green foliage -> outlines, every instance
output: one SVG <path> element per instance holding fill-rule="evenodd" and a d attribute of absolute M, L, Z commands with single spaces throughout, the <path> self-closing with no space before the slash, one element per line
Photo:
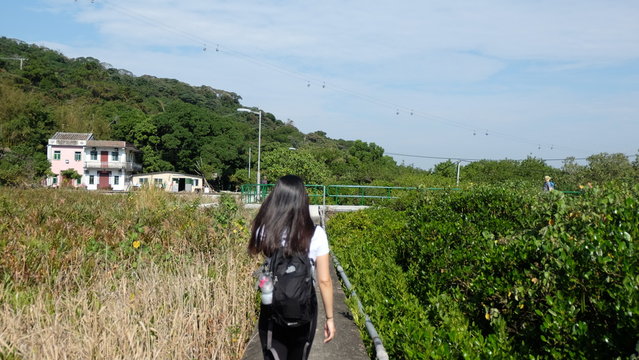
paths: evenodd
<path fill-rule="evenodd" d="M 292 150 L 285 148 L 280 148 L 263 154 L 262 161 L 265 176 L 269 179 L 275 180 L 284 175 L 293 174 L 300 176 L 307 184 L 325 184 L 329 178 L 330 172 L 328 168 L 322 163 L 316 160 L 309 151 L 299 150 Z"/>
<path fill-rule="evenodd" d="M 18 146 L 11 149 L 0 149 L 0 185 L 24 186 L 32 184 L 39 178 L 43 177 L 49 170 L 50 165 L 44 153 L 36 152 L 31 148 L 23 146 Z"/>
<path fill-rule="evenodd" d="M 234 242 L 242 242 L 246 233 L 244 215 L 233 198 L 223 197 L 218 208 L 200 209 L 198 198 L 177 198 L 169 193 L 152 188 L 121 195 L 112 196 L 90 192 L 43 189 L 33 189 L 23 190 L 0 187 L 0 277 L 19 289 L 37 284 L 53 282 L 57 273 L 82 272 L 88 281 L 92 277 L 92 270 L 103 261 L 128 264 L 139 256 L 144 256 L 153 261 L 162 262 L 167 255 L 188 257 L 194 254 L 213 252 L 220 246 L 220 239 L 232 237 Z"/>
<path fill-rule="evenodd" d="M 237 202 L 234 197 L 227 194 L 222 194 L 219 199 L 218 207 L 215 213 L 214 217 L 217 223 L 222 227 L 228 226 L 230 222 L 238 217 L 238 213 L 239 207 Z"/>
<path fill-rule="evenodd" d="M 603 153 L 592 155 L 587 159 L 589 165 L 589 176 L 594 182 L 603 183 L 613 179 L 626 180 L 637 179 L 635 170 L 627 157 L 623 154 L 617 153 L 613 154 Z"/>
<path fill-rule="evenodd" d="M 61 171 L 61 174 L 64 178 L 69 179 L 78 180 L 76 179 L 81 179 L 82 175 L 81 175 L 74 169 L 69 169 Z"/>
<path fill-rule="evenodd" d="M 588 183 L 597 184 L 602 184 L 612 180 L 631 181 L 635 181 L 639 180 L 639 167 L 636 159 L 632 164 L 626 155 L 619 153 L 610 154 L 606 153 L 601 153 L 588 156 L 586 165 L 581 165 L 576 162 L 574 158 L 567 158 L 564 162 L 562 169 L 562 173 L 558 175 L 557 180 L 568 185 L 571 189 L 577 189 L 580 185 L 585 187 Z"/>
<path fill-rule="evenodd" d="M 232 183 L 237 184 L 245 184 L 256 183 L 256 178 L 252 175 L 255 173 L 251 173 L 251 177 L 249 179 L 249 176 L 248 169 L 244 168 L 243 168 L 236 170 L 236 171 L 229 179 Z"/>
<path fill-rule="evenodd" d="M 72 186 L 73 180 L 78 180 L 82 178 L 82 174 L 81 176 L 75 169 L 68 168 L 70 169 L 62 170 L 59 175 L 62 175 L 62 182 L 63 186 Z"/>
<path fill-rule="evenodd" d="M 433 169 L 433 174 L 439 175 L 439 176 L 451 178 L 455 178 L 457 174 L 457 163 L 454 162 L 450 160 L 447 160 L 447 161 L 436 164 Z"/>
<path fill-rule="evenodd" d="M 502 160 L 498 161 L 486 160 L 476 161 L 461 167 L 461 177 L 465 182 L 482 183 L 499 183 L 507 181 L 526 181 L 531 184 L 538 184 L 540 188 L 544 175 L 549 175 L 553 177 L 560 172 L 558 169 L 546 165 L 544 161 L 536 158 L 529 157 L 523 161 L 511 160 Z"/>
<path fill-rule="evenodd" d="M 328 225 L 334 249 L 350 276 L 393 358 L 429 358 L 605 358 L 628 357 L 634 353 L 639 337 L 639 253 L 639 186 L 613 184 L 589 190 L 579 196 L 568 196 L 558 192 L 542 193 L 535 189 L 517 190 L 513 186 L 476 187 L 471 191 L 415 193 L 393 205 L 393 210 L 382 209 L 337 216 Z M 446 344 L 440 347 L 434 346 L 424 353 L 424 347 L 431 344 Z"/>

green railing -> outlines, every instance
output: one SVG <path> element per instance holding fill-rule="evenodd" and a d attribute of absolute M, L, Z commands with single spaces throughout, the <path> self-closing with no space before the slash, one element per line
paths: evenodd
<path fill-rule="evenodd" d="M 373 203 L 377 200 L 395 199 L 402 192 L 419 190 L 415 187 L 372 186 L 354 185 L 306 185 L 311 204 L 362 205 L 367 205 Z M 246 203 L 259 203 L 268 195 L 274 186 L 273 184 L 246 184 L 241 187 L 242 200 Z M 423 190 L 447 190 L 443 188 L 429 188 Z"/>
<path fill-rule="evenodd" d="M 397 193 L 403 191 L 413 191 L 418 189 L 415 187 L 402 187 L 380 186 L 339 185 L 328 185 L 326 188 L 326 198 L 333 201 L 335 204 L 340 205 L 346 203 L 353 206 L 353 199 L 357 204 L 355 205 L 365 205 L 368 200 L 384 200 L 397 198 Z"/>
<path fill-rule="evenodd" d="M 241 195 L 244 203 L 260 203 L 271 192 L 275 185 L 273 184 L 246 184 L 241 186 Z M 310 204 L 324 204 L 325 189 L 325 185 L 305 185 L 309 198 Z"/>
<path fill-rule="evenodd" d="M 316 205 L 320 204 L 324 205 L 328 204 L 343 205 L 369 205 L 381 200 L 385 200 L 398 198 L 400 194 L 415 190 L 424 191 L 441 191 L 450 190 L 457 191 L 461 188 L 428 188 L 406 187 L 382 186 L 348 185 L 306 185 L 310 203 Z M 273 188 L 275 184 L 246 184 L 241 186 L 241 193 L 244 203 L 260 203 L 270 192 Z M 583 193 L 582 191 L 558 191 L 565 194 L 572 195 L 579 195 Z"/>
<path fill-rule="evenodd" d="M 560 190 L 559 191 L 559 192 L 570 195 L 580 195 L 584 193 L 584 191 L 578 190 L 578 191 Z"/>

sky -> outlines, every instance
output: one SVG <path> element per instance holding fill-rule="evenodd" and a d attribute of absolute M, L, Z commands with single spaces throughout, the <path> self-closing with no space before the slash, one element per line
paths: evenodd
<path fill-rule="evenodd" d="M 626 153 L 633 161 L 639 149 L 639 0 L 489 0 L 477 1 L 429 0 L 325 0 L 319 1 L 259 0 L 3 0 L 0 13 L 0 35 L 55 49 L 68 57 L 92 57 L 135 74 L 177 79 L 195 86 L 205 85 L 239 94 L 243 106 L 259 108 L 283 121 L 290 121 L 303 132 L 325 131 L 330 138 L 375 142 L 398 162 L 426 169 L 449 158 L 470 161 L 478 159 L 524 159 L 529 156 L 547 160 L 548 165 L 560 167 L 565 157 L 585 158 L 596 153 Z"/>

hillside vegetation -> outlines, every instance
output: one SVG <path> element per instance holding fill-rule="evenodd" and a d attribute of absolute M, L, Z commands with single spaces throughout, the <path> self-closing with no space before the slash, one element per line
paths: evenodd
<path fill-rule="evenodd" d="M 206 86 L 195 87 L 172 79 L 162 79 L 147 75 L 136 76 L 125 70 L 117 69 L 94 58 L 68 58 L 55 51 L 2 37 L 0 41 L 0 54 L 28 58 L 21 71 L 18 61 L 0 59 L 0 184 L 22 184 L 31 182 L 45 174 L 48 166 L 45 156 L 47 139 L 57 131 L 76 132 L 91 132 L 100 140 L 127 140 L 143 152 L 144 172 L 169 170 L 204 174 L 217 188 L 225 189 L 256 180 L 248 178 L 248 150 L 252 148 L 252 168 L 256 168 L 258 116 L 236 111 L 242 104 L 240 95 Z M 262 120 L 262 157 L 264 173 L 271 181 L 288 172 L 296 172 L 312 183 L 337 182 L 358 183 L 392 179 L 399 173 L 425 175 L 425 171 L 398 165 L 375 143 L 329 139 L 322 130 L 304 135 L 290 122 L 282 122 L 266 111 Z"/>
<path fill-rule="evenodd" d="M 0 185 L 35 185 L 48 173 L 49 165 L 45 155 L 47 139 L 57 131 L 93 133 L 99 140 L 126 140 L 142 151 L 143 172 L 170 170 L 204 175 L 214 188 L 232 190 L 243 184 L 256 182 L 248 177 L 249 147 L 252 151 L 251 167 L 256 170 L 258 123 L 256 115 L 237 112 L 242 105 L 238 94 L 205 86 L 192 86 L 173 79 L 163 79 L 148 75 L 136 76 L 125 70 L 117 69 L 94 58 L 68 58 L 53 50 L 2 37 L 0 43 L 0 56 L 27 58 L 21 70 L 17 60 L 0 59 L 0 181 Z M 320 130 L 306 134 L 299 131 L 291 121 L 283 122 L 270 113 L 264 112 L 262 128 L 262 172 L 272 184 L 280 176 L 290 173 L 299 174 L 310 184 L 356 184 L 447 187 L 455 184 L 457 164 L 452 161 L 444 161 L 428 171 L 397 163 L 378 145 L 359 140 L 333 140 Z M 461 164 L 462 187 L 472 183 L 496 183 L 516 180 L 525 182 L 527 187 L 540 187 L 543 175 L 552 175 L 561 190 L 573 190 L 587 182 L 599 183 L 615 179 L 639 179 L 639 161 L 632 162 L 626 155 L 601 153 L 590 156 L 586 165 L 578 164 L 574 158 L 567 158 L 561 168 L 551 167 L 542 160 L 534 158 L 522 160 L 485 160 Z"/>
<path fill-rule="evenodd" d="M 199 198 L 175 197 L 162 191 L 144 190 L 128 194 L 114 195 L 66 190 L 36 189 L 23 190 L 0 187 L 0 359 L 240 359 L 256 322 L 256 301 L 252 272 L 259 264 L 246 253 L 247 217 L 231 198 L 223 198 L 218 208 L 199 209 Z"/>
<path fill-rule="evenodd" d="M 481 186 L 469 191 L 416 193 L 386 207 L 335 216 L 327 225 L 333 247 L 393 359 L 445 359 L 454 358 L 477 359 L 497 358 L 502 359 L 602 359 L 639 357 L 639 185 L 609 184 L 591 189 L 579 195 L 523 190 L 518 186 Z"/>

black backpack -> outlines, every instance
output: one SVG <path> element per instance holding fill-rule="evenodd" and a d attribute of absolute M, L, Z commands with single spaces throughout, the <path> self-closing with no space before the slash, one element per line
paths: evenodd
<path fill-rule="evenodd" d="M 284 247 L 280 247 L 271 257 L 269 261 L 268 268 L 272 275 L 274 287 L 272 306 L 272 319 L 281 326 L 292 327 L 297 327 L 309 323 L 314 315 L 314 307 L 315 295 L 313 279 L 313 260 L 310 259 L 307 254 L 295 254 L 291 256 L 285 256 Z"/>

